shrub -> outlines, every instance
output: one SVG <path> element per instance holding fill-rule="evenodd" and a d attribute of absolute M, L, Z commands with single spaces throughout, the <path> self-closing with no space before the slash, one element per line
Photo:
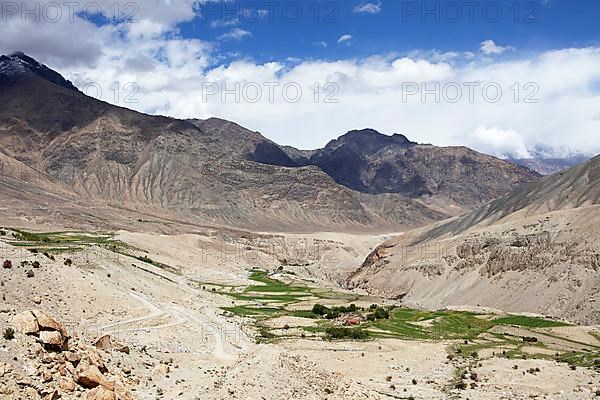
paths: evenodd
<path fill-rule="evenodd" d="M 40 268 L 40 263 L 38 261 L 34 261 L 32 264 L 33 268 L 37 268 L 36 269 Z"/>
<path fill-rule="evenodd" d="M 3 263 L 3 268 L 8 269 L 12 268 L 12 261 L 10 260 L 5 260 Z"/>
<path fill-rule="evenodd" d="M 389 319 L 390 317 L 388 311 L 380 307 L 376 308 L 374 313 L 376 319 Z"/>
<path fill-rule="evenodd" d="M 370 308 L 370 310 L 374 311 L 373 313 L 369 313 L 367 316 L 367 320 L 369 321 L 373 321 L 381 319 L 389 319 L 390 317 L 389 312 L 385 309 L 381 307 L 378 307 L 374 308 Z"/>
<path fill-rule="evenodd" d="M 10 340 L 14 339 L 14 335 L 15 333 L 14 329 L 9 327 L 10 328 L 6 328 L 3 334 L 4 339 L 6 340 Z"/>
<path fill-rule="evenodd" d="M 328 313 L 329 312 L 329 308 L 320 304 L 315 304 L 312 309 L 312 313 L 318 315 L 322 316 Z"/>
<path fill-rule="evenodd" d="M 72 264 L 72 260 L 69 258 L 68 258 L 64 261 L 64 265 L 69 266 L 73 265 Z"/>
<path fill-rule="evenodd" d="M 368 338 L 368 333 L 365 331 L 359 328 L 332 327 L 328 327 L 326 330 L 326 334 L 332 339 L 341 339 L 348 338 L 357 340 L 364 339 Z"/>

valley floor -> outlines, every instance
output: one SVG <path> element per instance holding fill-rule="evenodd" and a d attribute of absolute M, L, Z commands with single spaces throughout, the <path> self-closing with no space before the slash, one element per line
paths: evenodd
<path fill-rule="evenodd" d="M 399 303 L 341 289 L 338 284 L 384 237 L 372 236 L 324 234 L 301 235 L 263 234 L 233 236 L 219 233 L 170 236 L 124 232 L 113 234 L 74 232 L 39 234 L 6 229 L 0 239 L 0 259 L 12 261 L 12 268 L 1 268 L 0 328 L 5 331 L 22 311 L 40 309 L 65 325 L 75 345 L 88 348 L 104 335 L 128 347 L 129 353 L 110 349 L 98 350 L 107 366 L 107 378 L 123 383 L 133 398 L 148 399 L 519 399 L 532 398 L 561 399 L 596 399 L 600 392 L 600 328 L 576 326 L 535 317 L 507 315 L 495 310 L 441 310 L 429 312 L 403 309 Z M 9 399 L 52 398 L 54 388 L 64 398 L 100 398 L 85 387 L 62 385 L 65 375 L 59 367 L 51 368 L 57 354 L 41 349 L 35 338 L 17 331 L 13 340 L 0 339 L 0 397 Z M 317 303 L 331 311 L 354 304 L 352 311 L 343 309 L 337 318 L 327 319 L 313 312 Z M 330 340 L 331 334 L 345 336 L 366 331 L 366 338 Z M 389 318 L 368 320 L 378 307 L 389 312 Z"/>

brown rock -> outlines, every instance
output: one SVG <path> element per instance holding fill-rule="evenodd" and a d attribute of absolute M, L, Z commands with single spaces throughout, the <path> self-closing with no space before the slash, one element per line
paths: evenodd
<path fill-rule="evenodd" d="M 76 371 L 75 379 L 78 384 L 88 389 L 97 387 L 102 386 L 108 389 L 114 389 L 114 384 L 107 379 L 100 371 L 97 366 L 93 365 L 89 365 L 86 361 L 86 363 L 80 363 L 80 364 Z"/>
<path fill-rule="evenodd" d="M 67 392 L 71 392 L 75 390 L 76 389 L 76 385 L 75 381 L 71 378 L 61 378 L 59 381 L 59 385 L 60 389 Z"/>
<path fill-rule="evenodd" d="M 34 310 L 31 312 L 35 315 L 38 324 L 41 330 L 52 330 L 57 331 L 61 333 L 63 337 L 67 338 L 69 337 L 66 329 L 64 325 L 54 319 L 43 312 L 39 310 Z"/>
<path fill-rule="evenodd" d="M 116 398 L 115 393 L 102 387 L 96 387 L 96 388 L 88 392 L 87 397 L 88 400 L 116 400 Z"/>
<path fill-rule="evenodd" d="M 130 354 L 130 350 L 129 346 L 117 343 L 114 347 L 116 351 L 127 354 Z"/>
<path fill-rule="evenodd" d="M 112 348 L 111 339 L 110 335 L 104 335 L 96 341 L 95 346 L 97 349 L 104 350 L 109 350 Z"/>
<path fill-rule="evenodd" d="M 17 315 L 11 319 L 10 324 L 19 332 L 23 334 L 29 334 L 37 335 L 40 329 L 35 316 L 31 311 L 26 311 Z"/>
<path fill-rule="evenodd" d="M 40 331 L 40 339 L 43 344 L 48 347 L 52 347 L 56 348 L 65 349 L 66 347 L 66 340 L 60 332 L 56 331 Z"/>
<path fill-rule="evenodd" d="M 51 372 L 47 369 L 45 369 L 42 373 L 42 382 L 45 383 L 52 381 L 53 377 Z"/>
<path fill-rule="evenodd" d="M 58 400 L 60 397 L 59 392 L 56 390 L 54 390 L 54 391 L 50 393 L 46 396 L 45 395 L 44 400 Z"/>
<path fill-rule="evenodd" d="M 81 357 L 79 354 L 72 352 L 69 352 L 65 353 L 65 359 L 75 366 L 81 361 Z"/>
<path fill-rule="evenodd" d="M 96 351 L 90 351 L 84 356 L 86 357 L 83 357 L 81 362 L 86 362 L 90 365 L 92 365 L 97 366 L 99 370 L 103 373 L 107 372 L 108 370 L 104 362 L 101 354 Z"/>
<path fill-rule="evenodd" d="M 155 375 L 167 375 L 170 371 L 169 365 L 161 364 L 154 368 L 153 373 Z"/>
<path fill-rule="evenodd" d="M 116 396 L 117 400 L 134 400 L 134 397 L 130 394 L 132 393 L 128 392 L 123 384 L 119 382 L 118 381 L 115 385 L 114 392 Z"/>

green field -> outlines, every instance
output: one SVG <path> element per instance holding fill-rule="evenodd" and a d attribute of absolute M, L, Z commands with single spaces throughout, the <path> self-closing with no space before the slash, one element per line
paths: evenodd
<path fill-rule="evenodd" d="M 568 326 L 570 325 L 562 322 L 556 321 L 533 317 L 521 316 L 509 316 L 496 319 L 493 322 L 498 325 L 510 325 L 533 328 L 542 328 L 559 327 Z"/>
<path fill-rule="evenodd" d="M 14 246 L 24 248 L 33 253 L 40 253 L 53 260 L 55 255 L 59 255 L 68 256 L 69 253 L 75 253 L 94 246 L 98 246 L 114 253 L 123 255 L 154 266 L 174 274 L 179 274 L 180 271 L 168 265 L 153 260 L 146 256 L 142 250 L 133 247 L 115 239 L 113 234 L 109 233 L 101 232 L 92 233 L 79 231 L 71 231 L 36 233 L 16 229 L 12 229 L 13 233 L 12 236 L 6 235 L 1 237 L 8 243 Z"/>
<path fill-rule="evenodd" d="M 592 367 L 600 362 L 600 347 L 592 346 L 586 351 L 575 352 L 562 350 L 550 355 L 551 349 L 539 339 L 533 342 L 532 338 L 495 333 L 491 328 L 505 326 L 513 326 L 541 337 L 553 338 L 552 333 L 535 331 L 546 328 L 570 326 L 563 322 L 541 318 L 513 315 L 504 315 L 496 318 L 492 315 L 481 315 L 470 312 L 448 310 L 428 311 L 372 305 L 366 308 L 352 307 L 353 312 L 348 311 L 350 304 L 360 298 L 351 294 L 309 287 L 304 280 L 290 284 L 271 278 L 267 272 L 252 270 L 248 278 L 257 283 L 244 287 L 219 287 L 218 293 L 231 297 L 237 304 L 222 309 L 236 315 L 254 319 L 259 334 L 257 341 L 276 341 L 295 337 L 290 332 L 280 333 L 266 325 L 267 320 L 284 316 L 315 319 L 315 326 L 296 326 L 296 332 L 304 332 L 300 336 L 314 339 L 345 340 L 392 339 L 427 341 L 447 341 L 453 344 L 449 351 L 455 357 L 477 359 L 482 352 L 498 357 L 513 359 L 533 358 L 555 360 L 578 366 Z M 326 303 L 330 300 L 348 302 L 347 306 L 336 306 L 324 307 L 325 311 L 298 309 L 297 304 L 307 300 Z M 363 319 L 359 327 L 343 327 L 336 318 L 351 315 Z M 368 318 L 377 308 L 386 309 L 382 314 L 390 317 Z M 557 337 L 568 343 L 568 339 Z M 335 316 L 329 318 L 331 312 Z"/>

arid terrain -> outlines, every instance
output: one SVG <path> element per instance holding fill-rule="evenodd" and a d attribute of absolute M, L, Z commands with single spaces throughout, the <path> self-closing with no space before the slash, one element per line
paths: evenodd
<path fill-rule="evenodd" d="M 153 398 L 212 399 L 234 398 L 253 399 L 308 398 L 357 399 L 362 398 L 469 399 L 525 398 L 533 395 L 557 399 L 592 399 L 600 386 L 593 359 L 600 349 L 599 327 L 574 326 L 548 321 L 537 329 L 535 318 L 493 325 L 488 321 L 508 317 L 501 311 L 480 309 L 478 314 L 449 310 L 421 318 L 415 315 L 412 322 L 402 322 L 400 307 L 388 321 L 369 325 L 370 340 L 326 340 L 326 326 L 342 325 L 343 316 L 334 320 L 322 319 L 309 313 L 316 302 L 330 307 L 354 304 L 368 309 L 371 304 L 394 306 L 400 303 L 341 289 L 335 284 L 337 265 L 356 262 L 384 237 L 342 235 L 334 240 L 330 234 L 229 237 L 193 234 L 173 236 L 120 232 L 113 235 L 86 234 L 79 232 L 21 237 L 17 231 L 5 230 L 0 249 L 3 258 L 13 261 L 12 268 L 2 268 L 2 330 L 15 326 L 15 340 L 4 340 L 0 367 L 3 377 L 0 391 L 5 398 L 54 398 L 54 390 L 64 398 Z M 63 324 L 67 331 L 71 353 L 43 343 L 44 336 L 22 334 L 17 323 L 26 310 L 40 310 Z M 97 384 L 86 381 L 85 360 L 101 357 L 106 368 Z M 271 273 L 264 276 L 251 269 L 258 265 Z M 538 337 L 536 343 L 524 342 L 521 337 Z M 108 341 L 94 344 L 105 335 L 111 335 Z M 282 268 L 282 254 L 290 264 Z"/>
<path fill-rule="evenodd" d="M 600 398 L 600 172 L 600 158 L 546 177 L 524 167 L 462 147 L 443 147 L 414 143 L 401 134 L 387 136 L 370 129 L 349 132 L 318 150 L 301 150 L 279 145 L 254 132 L 224 119 L 184 120 L 146 115 L 104 103 L 84 95 L 60 75 L 21 53 L 0 57 L 0 287 L 0 399 L 52 399 L 126 400 L 135 399 L 468 399 L 475 400 L 524 399 L 583 400 Z"/>

